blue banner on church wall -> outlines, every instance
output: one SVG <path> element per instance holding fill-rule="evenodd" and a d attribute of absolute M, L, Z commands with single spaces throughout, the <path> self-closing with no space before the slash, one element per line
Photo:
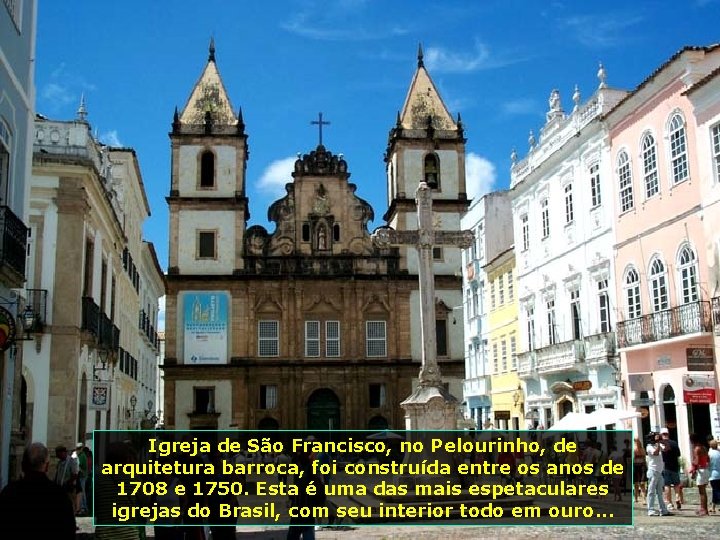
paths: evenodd
<path fill-rule="evenodd" d="M 183 325 L 184 343 L 184 364 L 224 364 L 228 362 L 228 292 L 186 292 L 183 297 L 184 303 L 183 311 L 184 319 Z"/>

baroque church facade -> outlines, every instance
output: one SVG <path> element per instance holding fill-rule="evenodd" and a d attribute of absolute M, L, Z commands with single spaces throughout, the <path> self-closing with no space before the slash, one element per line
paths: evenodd
<path fill-rule="evenodd" d="M 297 159 L 284 196 L 268 208 L 268 220 L 276 226 L 272 232 L 259 225 L 250 226 L 246 171 L 249 140 L 240 110 L 234 111 L 216 64 L 212 41 L 208 61 L 183 110 L 175 112 L 171 134 L 170 243 L 167 281 L 164 380 L 165 426 L 169 429 L 402 429 L 405 424 L 401 402 L 410 395 L 419 373 L 421 352 L 417 255 L 412 245 L 379 249 L 373 243 L 367 225 L 376 218 L 373 209 L 351 182 L 348 161 L 321 145 Z M 420 49 L 417 68 L 403 108 L 390 132 L 386 154 L 388 208 L 382 219 L 398 230 L 416 230 L 415 188 L 424 179 L 434 188 L 435 229 L 460 230 L 460 219 L 468 205 L 465 187 L 465 142 L 462 123 L 450 115 L 425 68 Z M 463 325 L 453 324 L 455 309 L 461 309 L 460 248 L 445 245 L 434 249 L 438 360 L 451 393 L 461 396 L 463 372 Z"/>

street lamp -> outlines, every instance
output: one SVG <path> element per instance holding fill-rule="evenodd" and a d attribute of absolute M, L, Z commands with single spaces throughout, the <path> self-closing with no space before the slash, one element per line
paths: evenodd
<path fill-rule="evenodd" d="M 135 413 L 135 408 L 137 404 L 137 397 L 133 394 L 130 398 L 130 403 L 132 411 L 131 414 L 131 423 L 133 430 L 135 425 L 134 423 Z"/>
<path fill-rule="evenodd" d="M 93 380 L 99 381 L 101 379 L 97 374 L 98 371 L 105 371 L 107 368 L 107 362 L 109 354 L 108 350 L 104 349 L 97 349 L 96 354 L 97 362 L 93 365 L 92 369 L 93 375 Z"/>

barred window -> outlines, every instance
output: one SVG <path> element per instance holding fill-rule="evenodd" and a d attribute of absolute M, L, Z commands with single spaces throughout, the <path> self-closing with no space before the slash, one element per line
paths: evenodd
<path fill-rule="evenodd" d="M 619 183 L 619 189 L 621 212 L 625 212 L 628 211 L 634 207 L 633 189 L 630 162 L 627 153 L 623 151 L 619 154 L 617 164 L 617 171 Z"/>
<path fill-rule="evenodd" d="M 669 125 L 669 131 L 671 162 L 673 184 L 679 183 L 687 179 L 689 175 L 686 137 L 684 120 L 680 114 L 675 114 L 672 118 Z"/>
<path fill-rule="evenodd" d="M 320 357 L 320 321 L 305 321 L 305 357 Z"/>
<path fill-rule="evenodd" d="M 326 357 L 340 357 L 340 321 L 326 321 L 325 327 L 326 336 L 325 334 L 326 342 Z"/>
<path fill-rule="evenodd" d="M 258 323 L 258 355 L 266 357 L 279 356 L 279 321 L 271 320 L 260 320 Z"/>
<path fill-rule="evenodd" d="M 712 150 L 713 159 L 715 175 L 715 180 L 720 182 L 720 124 L 717 124 L 711 128 Z"/>
<path fill-rule="evenodd" d="M 646 198 L 650 198 L 659 192 L 659 184 L 657 168 L 657 162 L 656 147 L 654 139 L 651 134 L 646 134 L 643 139 L 642 144 L 642 157 L 643 161 Z"/>
<path fill-rule="evenodd" d="M 572 184 L 567 184 L 564 189 L 565 197 L 565 201 L 566 223 L 568 224 L 574 221 L 573 191 Z"/>
<path fill-rule="evenodd" d="M 521 217 L 522 241 L 523 251 L 527 251 L 529 248 L 529 226 L 528 215 L 524 213 Z"/>
<path fill-rule="evenodd" d="M 627 315 L 628 319 L 633 319 L 638 318 L 642 315 L 642 311 L 640 295 L 640 280 L 637 271 L 631 267 L 626 273 L 625 283 L 624 286 L 626 293 Z"/>
<path fill-rule="evenodd" d="M 540 204 L 541 206 L 542 230 L 542 237 L 543 239 L 548 237 L 550 233 L 549 214 L 549 208 L 547 199 L 543 199 Z"/>
<path fill-rule="evenodd" d="M 369 357 L 385 357 L 387 354 L 386 339 L 386 321 L 366 321 L 366 355 Z"/>
<path fill-rule="evenodd" d="M 591 199 L 591 203 L 592 207 L 600 206 L 602 202 L 601 197 L 601 188 L 599 170 L 599 164 L 595 164 L 591 166 L 589 171 L 590 175 Z"/>

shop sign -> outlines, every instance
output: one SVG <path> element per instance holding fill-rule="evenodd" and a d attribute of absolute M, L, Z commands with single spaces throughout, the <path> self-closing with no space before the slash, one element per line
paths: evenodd
<path fill-rule="evenodd" d="M 509 420 L 511 417 L 510 411 L 495 411 L 494 415 L 496 420 Z"/>
<path fill-rule="evenodd" d="M 714 359 L 714 349 L 711 347 L 695 347 L 686 349 L 687 367 L 688 371 L 714 371 L 715 360 Z"/>
<path fill-rule="evenodd" d="M 670 367 L 672 363 L 672 358 L 668 355 L 664 355 L 657 358 L 657 366 L 660 368 L 666 367 Z"/>
<path fill-rule="evenodd" d="M 580 381 L 573 381 L 572 386 L 574 391 L 586 391 L 591 389 L 592 388 L 592 384 L 590 380 L 582 380 Z"/>
<path fill-rule="evenodd" d="M 648 391 L 653 390 L 653 382 L 651 373 L 639 373 L 637 374 L 629 374 L 628 378 L 630 390 L 635 392 Z"/>
<path fill-rule="evenodd" d="M 683 376 L 683 399 L 686 404 L 711 404 L 716 402 L 715 380 L 714 375 L 698 374 L 687 374 Z"/>
<path fill-rule="evenodd" d="M 651 398 L 639 398 L 631 400 L 631 406 L 636 407 L 648 407 L 654 405 L 655 401 Z"/>

